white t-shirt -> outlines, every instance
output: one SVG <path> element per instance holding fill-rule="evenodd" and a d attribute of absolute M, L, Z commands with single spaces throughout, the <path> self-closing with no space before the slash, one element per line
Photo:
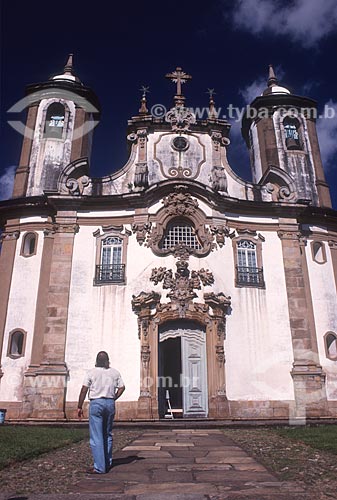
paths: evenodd
<path fill-rule="evenodd" d="M 113 368 L 96 367 L 90 370 L 89 370 L 84 379 L 83 384 L 84 386 L 89 387 L 89 399 L 106 398 L 110 398 L 114 399 L 117 389 L 124 386 L 123 380 L 119 371 Z"/>

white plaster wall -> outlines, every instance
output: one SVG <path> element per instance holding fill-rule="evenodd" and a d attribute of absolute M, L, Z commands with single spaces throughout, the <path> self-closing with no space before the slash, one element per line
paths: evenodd
<path fill-rule="evenodd" d="M 313 259 L 309 240 L 306 249 L 306 254 L 308 265 L 309 275 L 314 313 L 319 355 L 320 362 L 326 375 L 326 380 L 327 396 L 329 400 L 337 400 L 337 362 L 329 359 L 326 356 L 324 344 L 324 336 L 329 330 L 337 334 L 337 320 L 336 309 L 337 297 L 332 264 L 330 248 L 326 242 L 324 242 L 327 258 L 327 262 L 323 264 L 318 264 Z"/>
<path fill-rule="evenodd" d="M 253 164 L 252 171 L 253 182 L 256 183 L 261 179 L 262 175 L 262 168 L 260 152 L 260 146 L 258 138 L 257 126 L 254 121 L 250 130 L 252 144 L 251 142 Z"/>
<path fill-rule="evenodd" d="M 0 399 L 3 401 L 21 401 L 23 390 L 23 375 L 30 362 L 35 319 L 35 314 L 39 280 L 44 234 L 40 231 L 35 231 L 38 235 L 37 251 L 36 255 L 29 257 L 20 256 L 22 241 L 25 232 L 21 233 L 17 243 L 8 307 L 1 364 L 4 372 L 0 385 Z M 7 356 L 9 333 L 15 329 L 22 329 L 27 332 L 26 336 L 25 355 L 17 359 L 13 359 Z"/>
<path fill-rule="evenodd" d="M 195 270 L 206 268 L 213 272 L 215 280 L 214 287 L 205 287 L 198 292 L 198 300 L 202 301 L 204 292 L 222 292 L 232 297 L 232 312 L 227 321 L 227 338 L 225 342 L 227 390 L 231 400 L 293 399 L 293 386 L 290 374 L 293 358 L 283 266 L 281 243 L 277 235 L 271 232 L 264 232 L 266 240 L 263 244 L 263 263 L 267 290 L 234 288 L 234 260 L 231 240 L 227 238 L 225 246 L 200 259 L 191 256 L 189 268 Z M 138 337 L 137 318 L 131 307 L 132 294 L 137 295 L 143 290 L 147 292 L 154 290 L 162 294 L 162 302 L 167 302 L 167 290 L 163 290 L 161 284 L 155 285 L 149 281 L 152 268 L 161 266 L 176 271 L 175 260 L 172 256 L 164 258 L 156 257 L 149 248 L 139 245 L 134 234 L 129 237 L 126 272 L 127 285 L 113 285 L 93 286 L 96 244 L 93 234 L 99 227 L 81 227 L 79 233 L 75 236 L 74 261 L 72 273 L 66 354 L 66 360 L 70 373 L 67 395 L 67 401 L 76 401 L 85 371 L 94 365 L 96 355 L 99 350 L 107 350 L 110 356 L 111 364 L 121 371 L 127 388 L 123 396 L 123 400 L 134 401 L 138 399 L 140 382 L 140 345 Z"/>
<path fill-rule="evenodd" d="M 227 320 L 227 334 L 225 344 L 227 397 L 232 400 L 286 400 L 294 398 L 293 385 L 290 373 L 293 361 L 287 297 L 286 292 L 281 243 L 276 233 L 270 232 L 264 232 L 265 241 L 262 245 L 263 271 L 266 286 L 265 290 L 253 288 L 235 288 L 234 283 L 234 266 L 232 245 L 228 242 L 223 250 L 225 263 L 224 270 L 225 277 L 223 286 L 228 290 L 232 300 L 232 311 Z"/>
<path fill-rule="evenodd" d="M 111 365 L 120 370 L 127 388 L 122 398 L 130 402 L 139 398 L 140 376 L 140 342 L 138 338 L 137 315 L 133 313 L 131 305 L 132 295 L 137 295 L 143 290 L 147 291 L 157 288 L 149 280 L 152 268 L 159 264 L 165 266 L 167 261 L 172 259 L 159 259 L 148 248 L 139 245 L 134 234 L 129 237 L 126 269 L 127 285 L 111 285 L 93 286 L 96 254 L 96 239 L 93 235 L 98 226 L 82 227 L 75 237 L 74 253 L 69 306 L 68 328 L 66 347 L 66 362 L 70 372 L 70 378 L 67 391 L 67 401 L 77 400 L 79 391 L 86 370 L 94 366 L 96 354 L 100 350 L 106 350 L 109 354 Z"/>

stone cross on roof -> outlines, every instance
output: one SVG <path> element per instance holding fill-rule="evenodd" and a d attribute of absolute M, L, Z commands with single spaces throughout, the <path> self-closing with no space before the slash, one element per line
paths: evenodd
<path fill-rule="evenodd" d="M 183 72 L 181 67 L 177 67 L 176 70 L 170 73 L 166 74 L 166 78 L 169 78 L 172 82 L 176 83 L 176 90 L 175 101 L 176 105 L 182 105 L 185 99 L 182 93 L 181 85 L 187 81 L 192 79 L 192 76 L 184 72 Z"/>

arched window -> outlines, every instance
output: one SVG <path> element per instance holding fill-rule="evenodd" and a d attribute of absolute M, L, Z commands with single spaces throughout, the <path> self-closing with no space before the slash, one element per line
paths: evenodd
<path fill-rule="evenodd" d="M 328 332 L 325 336 L 325 342 L 326 356 L 332 360 L 337 360 L 337 335 L 331 332 Z"/>
<path fill-rule="evenodd" d="M 259 268 L 257 262 L 257 251 L 256 244 L 250 240 L 242 239 L 237 242 L 237 259 L 236 257 L 237 265 L 236 284 L 239 286 L 259 286 L 264 287 L 263 271 L 262 268 Z"/>
<path fill-rule="evenodd" d="M 300 136 L 299 131 L 300 125 L 297 119 L 295 118 L 286 117 L 283 121 L 283 125 L 284 129 L 286 145 L 287 149 L 294 150 L 300 150 L 302 149 L 300 140 Z"/>
<path fill-rule="evenodd" d="M 125 278 L 125 264 L 122 263 L 123 239 L 117 236 L 108 236 L 101 241 L 101 256 L 100 265 L 96 266 L 96 274 L 95 283 L 106 283 L 123 282 Z"/>
<path fill-rule="evenodd" d="M 8 356 L 14 358 L 22 357 L 24 355 L 25 339 L 25 332 L 21 330 L 13 330 L 9 335 Z"/>
<path fill-rule="evenodd" d="M 44 138 L 53 138 L 62 139 L 65 119 L 65 107 L 62 103 L 55 102 L 50 104 L 47 110 L 44 131 Z"/>
<path fill-rule="evenodd" d="M 319 264 L 324 264 L 327 260 L 324 242 L 314 241 L 311 244 L 312 253 L 312 257 L 315 262 Z"/>
<path fill-rule="evenodd" d="M 187 247 L 192 249 L 199 250 L 202 248 L 196 236 L 195 229 L 192 224 L 188 222 L 183 220 L 176 219 L 169 223 L 167 227 L 160 246 L 162 249 L 167 250 L 175 247 L 179 245 L 183 245 Z"/>
<path fill-rule="evenodd" d="M 21 255 L 25 257 L 29 257 L 34 255 L 36 254 L 37 242 L 37 234 L 33 232 L 27 232 L 24 236 L 23 238 L 21 250 Z"/>

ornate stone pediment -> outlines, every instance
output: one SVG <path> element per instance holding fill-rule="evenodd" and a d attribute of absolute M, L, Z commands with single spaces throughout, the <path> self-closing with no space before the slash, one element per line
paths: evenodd
<path fill-rule="evenodd" d="M 171 109 L 166 113 L 165 120 L 166 122 L 170 123 L 173 131 L 187 131 L 190 129 L 190 125 L 196 123 L 196 118 L 194 114 L 187 108 L 183 106 L 176 106 Z"/>
<path fill-rule="evenodd" d="M 170 194 L 163 199 L 163 203 L 165 211 L 168 215 L 184 216 L 194 215 L 195 209 L 199 206 L 197 200 L 193 199 L 191 195 L 187 191 L 187 187 L 181 185 L 175 186 L 175 192 Z"/>
<path fill-rule="evenodd" d="M 147 244 L 156 255 L 165 255 L 172 254 L 184 260 L 188 259 L 189 255 L 204 256 L 208 254 L 215 246 L 213 237 L 209 229 L 206 227 L 207 221 L 205 214 L 201 211 L 197 200 L 193 198 L 184 185 L 177 185 L 173 192 L 163 199 L 163 208 L 159 210 L 153 223 L 151 231 L 147 240 Z M 163 248 L 162 242 L 170 223 L 173 226 L 175 223 L 189 225 L 191 234 L 197 240 L 195 245 L 188 245 L 182 238 L 182 241 L 176 241 L 168 247 Z"/>
<path fill-rule="evenodd" d="M 58 182 L 58 192 L 65 194 L 69 194 L 75 196 L 80 196 L 84 194 L 85 189 L 90 187 L 91 183 L 91 180 L 89 176 L 89 166 L 87 158 L 81 158 L 67 165 L 61 173 Z"/>

